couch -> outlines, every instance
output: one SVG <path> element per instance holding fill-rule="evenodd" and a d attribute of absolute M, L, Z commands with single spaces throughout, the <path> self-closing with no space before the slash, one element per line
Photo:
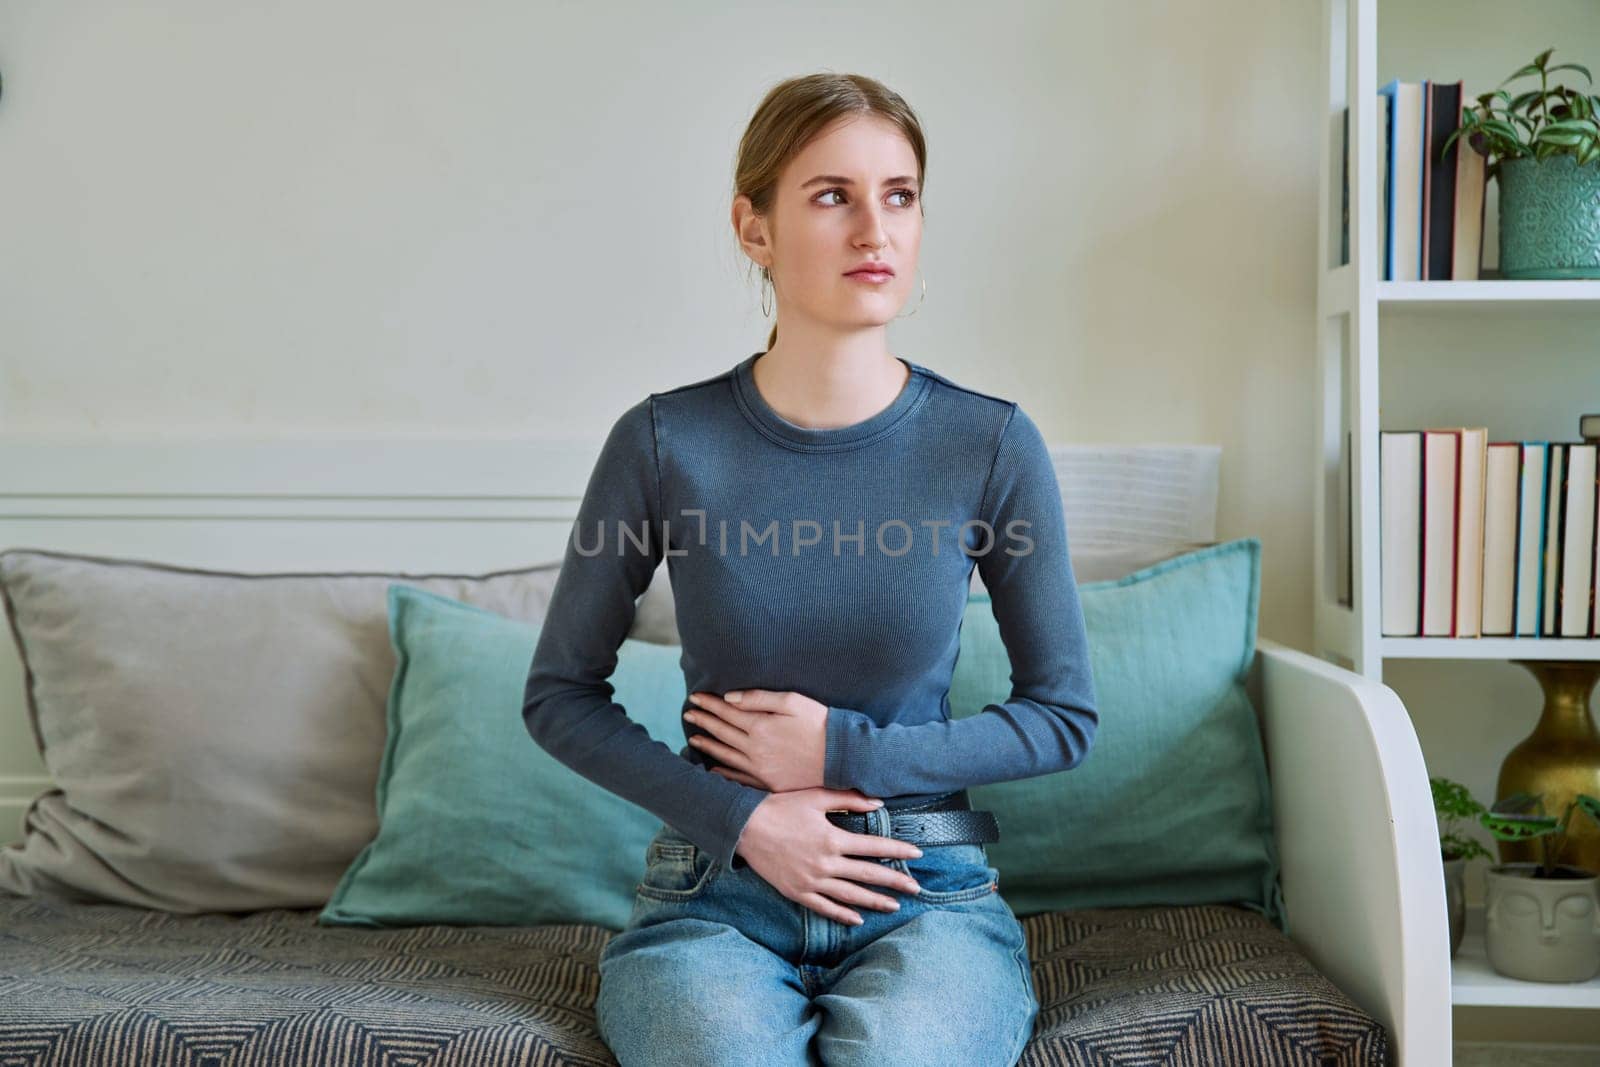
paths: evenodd
<path fill-rule="evenodd" d="M 1272 781 L 1272 807 L 1290 935 L 1253 910 L 1222 904 L 1071 909 L 1023 915 L 1042 1012 L 1023 1064 L 1422 1064 L 1448 1061 L 1449 963 L 1442 879 L 1437 864 L 1425 771 L 1404 709 L 1391 691 L 1315 657 L 1261 638 L 1249 680 Z M 519 926 L 440 924 L 378 930 L 318 926 L 318 906 L 185 913 L 43 890 L 23 897 L 0 893 L 0 1064 L 330 1063 L 615 1063 L 595 1029 L 596 961 L 611 932 L 590 922 Z M 280 531 L 246 521 L 214 567 L 256 560 L 258 569 L 301 567 L 327 549 L 286 548 Z M 145 557 L 196 553 L 191 529 L 163 543 L 144 529 Z M 111 484 L 45 447 L 44 461 L 77 471 L 86 501 Z M 0 544 L 38 543 L 37 529 L 0 516 Z M 585 464 L 579 455 L 565 477 L 545 475 L 571 501 Z M 290 476 L 280 448 L 259 446 L 279 463 L 229 466 Z M 124 478 L 151 492 L 150 468 L 130 463 Z M 640 627 L 662 618 L 647 596 L 640 606 Z M 110 545 L 62 537 L 61 544 L 80 550 Z M 401 534 L 385 549 L 405 554 L 408 539 Z M 351 495 L 370 469 L 341 483 Z M 428 496 L 426 477 L 406 491 Z M 547 539 L 544 558 L 560 558 Z"/>

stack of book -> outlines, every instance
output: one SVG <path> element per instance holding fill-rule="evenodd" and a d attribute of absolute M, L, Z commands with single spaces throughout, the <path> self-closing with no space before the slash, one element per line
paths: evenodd
<path fill-rule="evenodd" d="M 1595 584 L 1600 568 L 1600 542 L 1597 538 L 1597 462 L 1600 443 L 1591 437 L 1580 441 L 1489 441 L 1485 426 L 1380 432 L 1380 542 L 1382 606 L 1381 633 L 1386 636 L 1590 638 L 1597 635 Z"/>
<path fill-rule="evenodd" d="M 1395 80 L 1378 91 L 1377 105 L 1379 206 L 1377 251 L 1381 279 L 1397 281 L 1444 280 L 1474 280 L 1479 277 L 1486 189 L 1486 159 L 1461 136 L 1445 152 L 1444 144 L 1460 125 L 1463 111 L 1463 82 L 1406 82 Z M 1346 163 L 1345 198 L 1347 204 L 1349 176 Z M 1348 262 L 1348 248 L 1343 249 L 1343 262 Z"/>

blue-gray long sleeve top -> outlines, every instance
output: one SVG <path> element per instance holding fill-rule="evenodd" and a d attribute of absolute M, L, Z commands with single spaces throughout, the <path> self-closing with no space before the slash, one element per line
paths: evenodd
<path fill-rule="evenodd" d="M 913 801 L 975 785 L 1070 770 L 1089 753 L 1098 721 L 1083 615 L 1070 561 L 1062 498 L 1047 447 L 1036 425 L 1018 404 L 963 387 L 909 360 L 909 380 L 889 407 L 863 421 L 841 428 L 804 428 L 781 417 L 756 390 L 752 370 L 759 351 L 713 377 L 645 397 L 615 420 L 593 467 L 533 655 L 521 713 L 530 736 L 564 765 L 656 815 L 728 866 L 744 866 L 736 847 L 751 812 L 769 793 L 710 772 L 718 759 L 689 745 L 676 753 L 627 716 L 608 681 L 641 596 L 665 556 L 676 608 L 687 694 L 751 688 L 799 692 L 827 706 L 824 786 Z M 1010 697 L 957 720 L 950 717 L 949 690 L 974 565 L 982 575 L 1012 667 Z M 706 731 L 684 722 L 686 737 Z"/>

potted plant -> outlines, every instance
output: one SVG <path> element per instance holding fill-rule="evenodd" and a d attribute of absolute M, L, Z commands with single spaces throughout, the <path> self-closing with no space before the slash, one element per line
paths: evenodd
<path fill-rule="evenodd" d="M 1600 873 L 1558 861 L 1566 844 L 1567 827 L 1576 809 L 1600 824 L 1600 800 L 1581 792 L 1567 805 L 1559 819 L 1544 812 L 1543 795 L 1519 793 L 1498 802 L 1479 819 L 1496 838 L 1507 841 L 1539 840 L 1541 860 L 1534 863 L 1506 863 L 1488 868 L 1486 887 L 1486 949 L 1491 966 L 1499 973 L 1516 978 L 1540 981 L 1586 981 L 1600 971 Z"/>
<path fill-rule="evenodd" d="M 1443 145 L 1446 152 L 1458 136 L 1466 136 L 1469 146 L 1486 157 L 1486 175 L 1500 184 L 1499 232 L 1501 276 L 1514 279 L 1600 278 L 1600 121 L 1600 98 L 1582 89 L 1550 84 L 1550 76 L 1566 70 L 1583 76 L 1586 84 L 1593 84 L 1588 68 L 1572 62 L 1549 66 L 1553 48 L 1542 53 L 1464 111 L 1460 124 Z M 1538 76 L 1539 86 L 1512 96 L 1503 86 L 1520 78 Z"/>
<path fill-rule="evenodd" d="M 1463 785 L 1443 777 L 1430 777 L 1435 811 L 1441 828 L 1440 837 L 1441 858 L 1444 870 L 1449 921 L 1451 957 L 1457 953 L 1464 934 L 1464 869 L 1467 862 L 1476 857 L 1493 858 L 1492 854 L 1476 839 L 1457 831 L 1456 824 L 1463 820 L 1477 820 L 1487 811 Z"/>

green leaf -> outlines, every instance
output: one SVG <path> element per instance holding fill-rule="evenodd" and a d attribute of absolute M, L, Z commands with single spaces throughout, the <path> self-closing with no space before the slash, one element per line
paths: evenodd
<path fill-rule="evenodd" d="M 1566 147 L 1575 147 L 1585 143 L 1588 139 L 1588 135 L 1582 132 L 1560 129 L 1551 126 L 1544 129 L 1539 136 L 1538 141 L 1542 144 Z"/>
<path fill-rule="evenodd" d="M 1524 110 L 1532 102 L 1540 98 L 1543 94 L 1538 90 L 1532 90 L 1520 94 L 1509 102 L 1509 107 L 1513 110 Z"/>
<path fill-rule="evenodd" d="M 1429 779 L 1436 813 L 1447 818 L 1474 816 L 1481 814 L 1485 809 L 1470 793 L 1466 786 L 1444 777 L 1436 776 Z"/>
<path fill-rule="evenodd" d="M 1518 136 L 1515 128 L 1505 121 L 1496 119 L 1482 123 L 1482 128 L 1486 132 L 1498 135 L 1514 143 L 1518 142 Z"/>
<path fill-rule="evenodd" d="M 1547 135 L 1552 132 L 1564 134 L 1568 133 L 1587 134 L 1600 133 L 1600 128 L 1593 120 L 1583 119 L 1572 119 L 1551 123 L 1545 126 L 1544 131 Z"/>
<path fill-rule="evenodd" d="M 1504 814 L 1490 812 L 1480 817 L 1481 823 L 1498 839 L 1511 841 L 1526 840 L 1544 836 L 1555 831 L 1559 823 L 1553 816 Z"/>
<path fill-rule="evenodd" d="M 1498 814 L 1525 813 L 1536 810 L 1543 814 L 1542 794 L 1532 794 L 1525 791 L 1519 791 L 1501 799 L 1493 804 L 1491 811 Z"/>
<path fill-rule="evenodd" d="M 1565 63 L 1547 68 L 1547 73 L 1551 73 L 1562 70 L 1575 70 L 1583 74 L 1592 85 L 1593 79 L 1589 71 L 1585 66 L 1575 63 Z"/>
<path fill-rule="evenodd" d="M 1522 68 L 1512 75 L 1507 78 L 1500 84 L 1502 87 L 1512 81 L 1524 76 L 1536 74 L 1540 74 L 1541 68 L 1536 64 L 1531 64 Z"/>

